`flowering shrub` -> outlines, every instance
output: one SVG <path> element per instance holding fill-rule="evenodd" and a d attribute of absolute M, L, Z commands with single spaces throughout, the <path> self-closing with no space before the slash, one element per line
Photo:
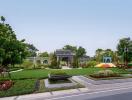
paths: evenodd
<path fill-rule="evenodd" d="M 4 81 L 0 83 L 0 90 L 8 90 L 13 84 L 14 83 L 10 80 L 6 81 Z"/>

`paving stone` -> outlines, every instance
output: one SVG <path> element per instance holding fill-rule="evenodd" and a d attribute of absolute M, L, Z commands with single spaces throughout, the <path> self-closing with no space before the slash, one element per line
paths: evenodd
<path fill-rule="evenodd" d="M 59 95 L 69 94 L 76 93 L 80 92 L 76 89 L 69 89 L 71 90 L 66 90 L 56 91 L 52 92 L 54 96 Z"/>
<path fill-rule="evenodd" d="M 19 100 L 28 100 L 28 98 L 36 99 L 36 100 L 40 98 L 45 98 L 53 95 L 50 94 L 50 92 L 44 92 L 46 93 L 42 93 L 32 94 L 20 96 L 16 99 Z"/>

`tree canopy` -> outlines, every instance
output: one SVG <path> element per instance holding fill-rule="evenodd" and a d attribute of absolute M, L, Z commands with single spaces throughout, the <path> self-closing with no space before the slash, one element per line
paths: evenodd
<path fill-rule="evenodd" d="M 81 46 L 77 49 L 76 56 L 79 58 L 83 56 L 86 55 L 86 50 L 82 47 Z"/>
<path fill-rule="evenodd" d="M 76 53 L 77 49 L 77 47 L 76 46 L 66 45 L 62 48 L 65 50 L 70 50 L 74 53 Z"/>
<path fill-rule="evenodd" d="M 122 59 L 126 59 L 129 63 L 132 59 L 132 40 L 128 37 L 129 38 L 124 38 L 120 39 L 118 45 L 117 44 L 118 55 L 121 56 Z"/>
<path fill-rule="evenodd" d="M 4 67 L 8 67 L 9 64 L 13 65 L 16 64 L 21 63 L 24 58 L 25 58 L 27 54 L 27 50 L 26 45 L 24 42 L 24 40 L 18 40 L 15 34 L 15 33 L 9 24 L 1 23 L 0 21 L 0 66 Z M 5 20 L 5 18 L 3 17 L 1 17 L 1 21 L 4 22 Z"/>
<path fill-rule="evenodd" d="M 86 55 L 86 51 L 85 48 L 84 48 L 80 46 L 77 48 L 76 46 L 66 45 L 62 48 L 65 50 L 71 50 L 74 54 L 75 52 L 75 56 L 78 58 L 82 57 L 82 56 Z"/>
<path fill-rule="evenodd" d="M 49 57 L 49 56 L 48 52 L 42 52 L 44 53 L 40 53 L 39 56 L 42 57 Z"/>
<path fill-rule="evenodd" d="M 37 53 L 35 53 L 39 50 L 32 44 L 26 43 L 28 51 L 28 56 L 31 57 L 36 57 L 37 55 Z"/>

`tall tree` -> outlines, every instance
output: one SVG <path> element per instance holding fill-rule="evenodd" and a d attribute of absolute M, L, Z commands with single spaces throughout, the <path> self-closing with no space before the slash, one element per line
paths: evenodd
<path fill-rule="evenodd" d="M 96 50 L 96 54 L 95 57 L 97 62 L 101 62 L 102 60 L 102 55 L 104 52 L 104 50 L 99 48 L 99 49 Z"/>
<path fill-rule="evenodd" d="M 77 49 L 77 47 L 76 46 L 66 45 L 62 48 L 65 50 L 70 50 L 74 53 L 76 53 Z"/>
<path fill-rule="evenodd" d="M 3 16 L 1 16 L 1 20 L 3 23 L 3 25 L 5 21 L 5 17 Z"/>
<path fill-rule="evenodd" d="M 132 40 L 128 37 L 129 38 L 124 38 L 120 39 L 118 45 L 117 44 L 118 55 L 122 57 L 122 60 L 126 61 L 126 63 L 131 61 L 132 59 Z"/>
<path fill-rule="evenodd" d="M 0 66 L 3 67 L 8 68 L 9 63 L 10 64 L 12 65 L 16 64 L 21 63 L 24 58 L 26 57 L 27 53 L 26 45 L 22 39 L 21 41 L 16 38 L 15 32 L 14 32 L 9 24 L 6 24 L 0 23 Z M 1 19 L 1 21 L 5 21 L 3 20 Z"/>
<path fill-rule="evenodd" d="M 57 62 L 57 58 L 55 54 L 55 53 L 56 52 L 52 53 L 48 56 L 50 56 L 51 64 L 51 68 L 56 68 L 54 69 L 59 68 L 59 62 Z"/>
<path fill-rule="evenodd" d="M 32 44 L 28 44 L 27 42 L 26 46 L 27 44 L 27 48 L 29 52 L 28 55 L 30 57 L 36 57 L 37 55 L 37 53 L 35 53 L 39 50 Z"/>
<path fill-rule="evenodd" d="M 80 46 L 77 50 L 76 54 L 77 58 L 79 58 L 85 55 L 86 55 L 86 50 L 82 47 Z"/>

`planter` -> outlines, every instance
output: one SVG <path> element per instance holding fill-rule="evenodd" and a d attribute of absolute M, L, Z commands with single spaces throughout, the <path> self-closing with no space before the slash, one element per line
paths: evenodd
<path fill-rule="evenodd" d="M 48 78 L 50 80 L 56 81 L 59 80 L 66 80 L 71 77 L 73 76 L 67 75 L 50 75 L 49 73 Z"/>

